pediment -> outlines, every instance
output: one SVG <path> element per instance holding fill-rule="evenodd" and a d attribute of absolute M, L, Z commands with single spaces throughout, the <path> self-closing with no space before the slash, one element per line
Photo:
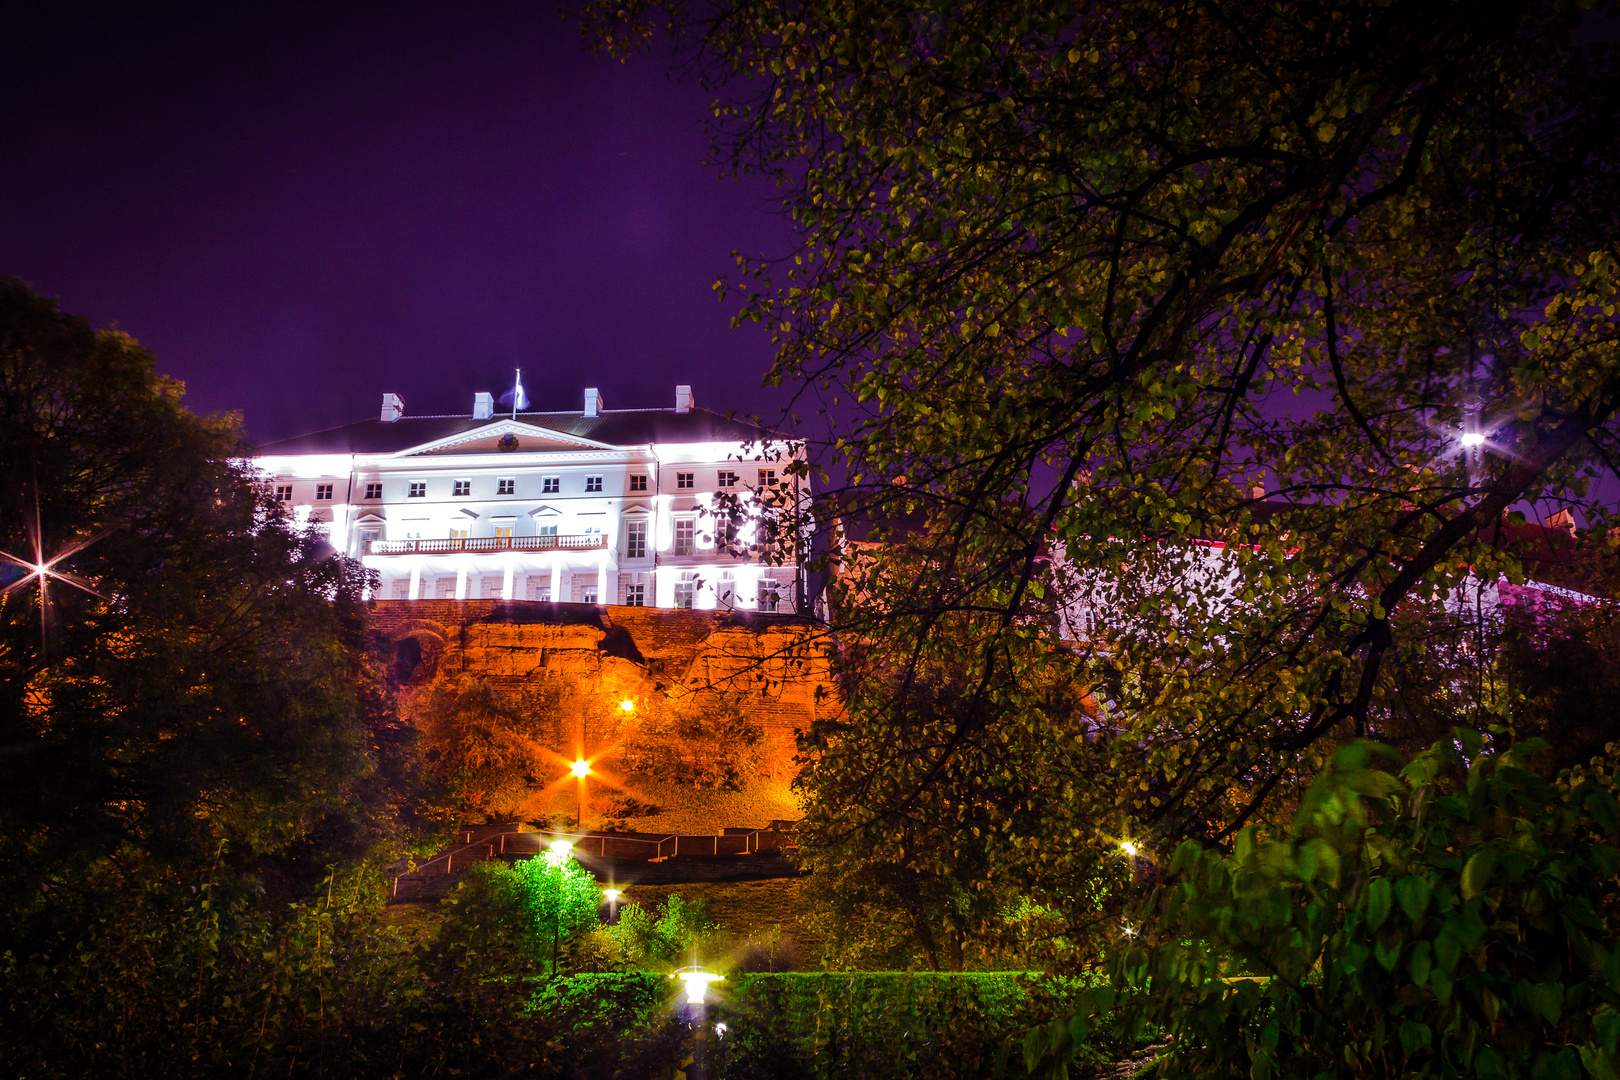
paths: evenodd
<path fill-rule="evenodd" d="M 501 420 L 398 452 L 397 457 L 522 453 L 570 452 L 617 449 L 613 445 L 517 421 Z"/>

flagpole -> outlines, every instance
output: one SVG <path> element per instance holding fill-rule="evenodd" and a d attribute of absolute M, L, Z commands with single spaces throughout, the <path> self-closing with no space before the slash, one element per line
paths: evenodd
<path fill-rule="evenodd" d="M 515 369 L 517 376 L 514 388 L 513 399 L 513 406 L 512 419 L 515 421 L 521 396 L 521 369 Z"/>

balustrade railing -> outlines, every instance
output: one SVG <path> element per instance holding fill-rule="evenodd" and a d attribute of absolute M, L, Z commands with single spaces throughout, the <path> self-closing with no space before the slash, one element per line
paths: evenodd
<path fill-rule="evenodd" d="M 463 552 L 482 553 L 509 551 L 539 552 L 557 550 L 581 551 L 603 549 L 606 545 L 605 536 L 593 533 L 589 534 L 399 540 L 395 541 L 368 541 L 365 546 L 365 553 L 372 555 L 443 554 Z"/>

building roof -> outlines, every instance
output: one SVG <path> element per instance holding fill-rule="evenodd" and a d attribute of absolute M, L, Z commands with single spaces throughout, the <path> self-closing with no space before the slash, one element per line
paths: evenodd
<path fill-rule="evenodd" d="M 681 414 L 671 409 L 604 410 L 598 416 L 584 416 L 578 412 L 518 412 L 518 422 L 617 446 L 631 446 L 655 443 L 738 442 L 787 439 L 788 435 L 710 410 L 695 407 Z M 388 423 L 375 417 L 320 431 L 267 443 L 257 448 L 259 455 L 354 453 L 371 454 L 394 453 L 513 419 L 511 413 L 498 413 L 490 419 L 474 419 L 469 416 L 406 416 Z"/>

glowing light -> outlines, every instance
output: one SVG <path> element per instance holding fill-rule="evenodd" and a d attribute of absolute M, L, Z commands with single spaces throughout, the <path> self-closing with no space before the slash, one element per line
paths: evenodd
<path fill-rule="evenodd" d="M 1127 924 L 1122 928 L 1126 937 L 1135 937 L 1138 932 L 1136 928 Z"/>
<path fill-rule="evenodd" d="M 1140 852 L 1139 846 L 1130 840 L 1122 841 L 1119 848 L 1129 857 L 1134 858 L 1138 856 Z"/>
<path fill-rule="evenodd" d="M 1462 446 L 1471 448 L 1483 445 L 1487 440 L 1486 436 L 1482 433 L 1476 432 L 1468 432 L 1461 435 L 1459 440 Z"/>
<path fill-rule="evenodd" d="M 602 891 L 604 896 L 610 904 L 616 903 L 622 894 L 622 891 L 616 888 L 607 888 Z"/>
<path fill-rule="evenodd" d="M 626 713 L 634 711 L 635 705 L 633 700 L 627 698 L 621 702 L 619 707 Z"/>
<path fill-rule="evenodd" d="M 591 767 L 588 761 L 582 759 L 572 762 L 571 769 L 574 776 L 582 778 L 591 774 Z"/>
<path fill-rule="evenodd" d="M 91 537 L 69 546 L 50 559 L 45 556 L 42 529 L 36 500 L 35 518 L 28 530 L 33 553 L 31 560 L 0 551 L 0 559 L 22 568 L 26 571 L 24 576 L 0 589 L 0 595 L 10 594 L 34 582 L 38 582 L 42 647 L 46 636 L 47 612 L 50 606 L 48 585 L 54 581 L 70 585 L 90 595 L 107 599 L 87 581 L 74 574 L 56 568 L 57 564 L 95 542 L 100 536 Z"/>
<path fill-rule="evenodd" d="M 687 1004 L 705 1004 L 708 983 L 721 980 L 723 976 L 693 967 L 676 972 L 673 977 L 681 978 L 687 993 Z"/>
<path fill-rule="evenodd" d="M 715 1024 L 714 1031 L 717 1038 L 724 1038 L 728 1030 L 728 1025 L 722 1021 Z"/>
<path fill-rule="evenodd" d="M 568 840 L 557 839 L 549 843 L 549 850 L 546 854 L 547 861 L 554 865 L 561 865 L 569 856 L 574 845 Z"/>

